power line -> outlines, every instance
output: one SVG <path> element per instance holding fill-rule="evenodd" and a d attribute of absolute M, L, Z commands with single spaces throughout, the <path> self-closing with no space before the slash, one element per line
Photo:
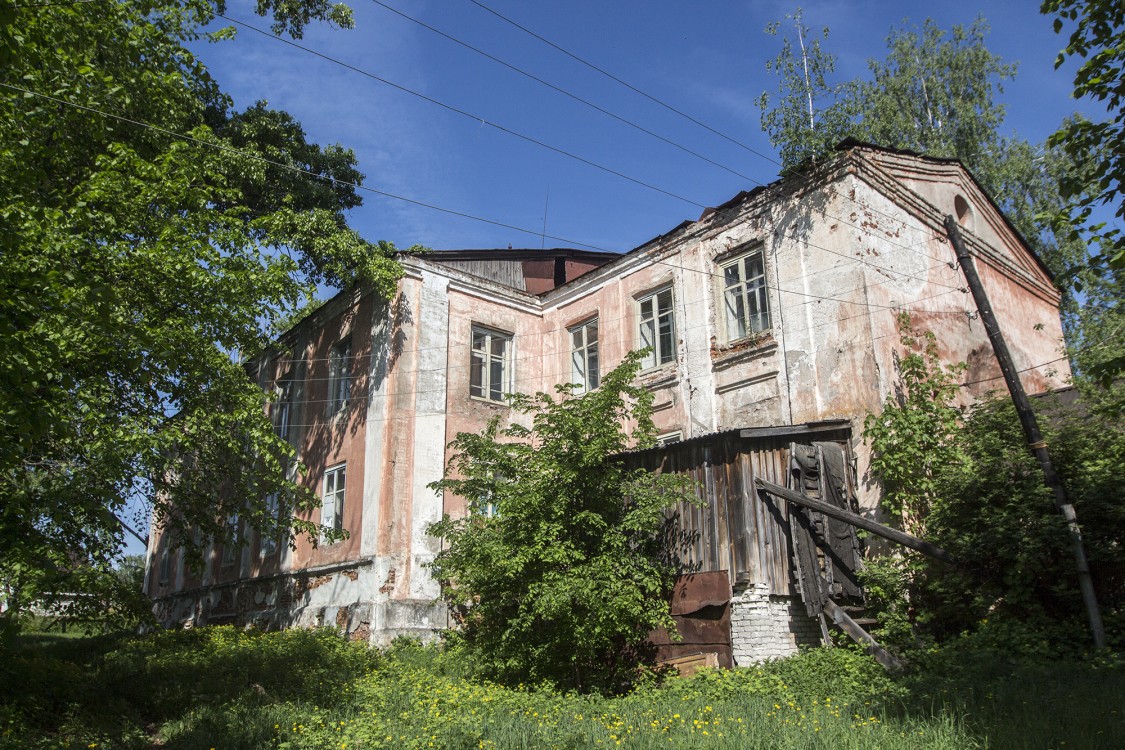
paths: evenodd
<path fill-rule="evenodd" d="M 596 162 L 504 126 L 401 85 L 330 56 L 225 15 L 219 13 L 218 16 L 237 25 L 309 53 L 340 66 L 477 122 L 592 167 L 702 209 L 708 208 L 706 205 L 628 175 Z"/>
<path fill-rule="evenodd" d="M 351 187 L 384 197 L 401 201 L 424 208 L 540 237 L 544 234 L 538 229 L 529 229 L 428 203 L 356 183 L 338 180 L 297 166 L 276 161 L 237 148 L 198 138 L 134 119 L 6 83 L 0 81 L 0 87 L 27 94 L 139 127 L 148 129 L 204 146 L 280 168 L 298 172 L 317 179 Z M 553 235 L 545 237 L 571 245 L 607 252 L 615 252 L 599 246 Z"/>
<path fill-rule="evenodd" d="M 852 315 L 835 317 L 814 325 L 802 325 L 789 328 L 779 327 L 761 333 L 802 333 L 814 331 L 843 322 L 864 317 L 867 311 Z M 504 361 L 508 364 L 514 366 L 570 356 L 571 351 L 568 347 L 551 352 L 510 356 Z M 622 330 L 620 336 L 613 338 L 599 337 L 599 352 L 607 345 L 614 346 L 627 351 L 634 349 L 638 343 L 635 332 Z M 325 361 L 326 358 L 288 359 L 278 358 L 265 358 L 264 362 L 282 370 L 290 366 Z M 473 366 L 467 357 L 461 364 L 444 364 L 440 367 L 413 370 L 419 374 L 447 373 L 464 370 Z M 892 309 L 914 314 L 967 316 L 968 311 L 961 309 L 939 310 L 908 309 L 897 307 Z M 681 340 L 689 331 L 714 330 L 710 322 L 694 325 L 685 324 L 674 325 L 674 334 Z M 457 343 L 450 345 L 448 341 L 444 344 L 396 352 L 396 356 L 400 357 L 405 354 L 461 348 Z M 337 379 L 332 376 L 306 376 L 297 379 L 303 383 L 330 382 Z M 290 380 L 292 372 L 287 372 L 265 378 L 263 382 L 276 384 Z M 881 336 L 874 339 L 857 339 L 844 348 L 856 348 L 885 336 Z M 561 327 L 544 331 L 534 331 L 535 335 L 540 337 L 560 333 L 565 329 Z M 540 377 L 561 377 L 567 373 L 537 371 Z M 351 361 L 368 360 L 374 353 L 352 355 Z M 407 395 L 422 392 L 435 392 L 434 388 L 408 391 Z M 599 319 L 599 331 L 611 330 L 601 324 L 611 321 Z M 952 292 L 943 292 L 918 301 L 937 298 Z M 519 334 L 514 334 L 517 350 Z M 359 377 L 353 372 L 351 378 Z M 398 393 L 388 395 L 404 395 Z"/>
<path fill-rule="evenodd" d="M 444 213 L 526 233 L 536 236 L 544 236 L 540 230 L 529 229 L 447 208 L 376 189 L 354 182 L 349 183 L 290 164 L 275 161 L 253 153 L 212 141 L 208 141 L 151 124 L 21 87 L 1 82 L 0 87 L 20 92 L 164 134 L 270 165 L 297 172 L 316 179 L 346 185 L 368 192 Z M 803 241 L 806 246 L 824 251 L 852 261 L 857 261 L 883 272 L 934 284 L 952 289 L 961 288 L 876 264 L 859 256 L 849 256 L 778 230 L 780 236 Z M 607 252 L 613 252 L 597 246 L 553 235 L 545 236 L 565 243 Z M 667 265 L 673 268 L 684 269 L 681 265 L 655 259 L 654 263 Z M 716 274 L 692 268 L 685 269 L 711 276 Z"/>
<path fill-rule="evenodd" d="M 553 84 L 527 71 L 435 27 L 390 6 L 380 0 L 370 0 L 375 4 L 450 41 L 559 93 L 583 104 L 603 114 L 630 126 L 701 159 L 717 166 L 768 191 L 780 191 L 779 187 L 768 185 L 754 178 L 742 174 L 697 153 L 680 144 L 657 134 L 630 120 L 601 107 L 567 90 Z M 853 225 L 841 218 L 829 214 L 823 209 L 812 209 L 826 217 L 865 232 L 863 227 Z M 888 239 L 889 244 L 901 244 Z M 877 213 L 882 213 L 875 209 L 869 209 Z M 709 130 L 708 126 L 698 123 Z M 776 164 L 774 160 L 764 157 Z M 941 259 L 932 258 L 944 263 Z"/>
<path fill-rule="evenodd" d="M 811 298 L 810 302 L 779 306 L 777 310 L 769 310 L 769 314 L 797 309 L 821 301 L 833 302 L 863 308 L 865 312 L 848 316 L 839 316 L 818 324 L 777 328 L 778 333 L 796 333 L 818 329 L 866 315 L 869 310 L 883 310 L 904 311 L 904 305 L 886 305 L 805 294 L 800 292 L 769 287 L 780 294 L 791 294 Z M 280 356 L 265 358 L 281 365 L 332 361 L 335 357 L 295 358 L 284 359 Z M 610 330 L 604 325 L 626 321 L 633 322 L 636 318 L 632 314 L 611 318 L 595 315 L 599 322 L 601 330 Z M 432 346 L 398 350 L 395 356 L 446 349 L 447 343 Z M 922 314 L 946 314 L 967 315 L 969 311 L 962 309 L 949 310 L 915 309 L 907 312 Z M 685 321 L 675 327 L 678 333 L 712 328 L 709 322 L 690 326 Z M 545 336 L 571 330 L 569 326 L 558 326 L 534 331 L 537 336 Z M 959 289 L 951 289 L 910 301 L 917 303 L 939 298 L 963 290 Z M 709 300 L 698 299 L 682 302 L 682 307 L 706 305 Z M 344 361 L 353 361 L 370 357 L 370 352 L 337 359 Z M 546 354 L 515 358 L 515 362 L 543 358 L 553 355 Z M 600 339 L 601 343 L 626 341 L 623 337 L 618 339 Z M 858 287 L 850 291 L 860 291 L 866 287 Z"/>
<path fill-rule="evenodd" d="M 701 127 L 713 134 L 759 157 L 776 165 L 781 166 L 780 162 L 734 138 L 715 129 L 692 116 L 623 80 L 602 68 L 590 62 L 518 23 L 476 0 L 469 0 L 474 4 L 509 24 L 548 45 L 585 66 L 607 77 L 630 90 Z"/>
<path fill-rule="evenodd" d="M 371 0 L 375 4 L 444 38 L 535 82 L 586 106 L 604 115 L 646 134 L 738 177 L 759 184 L 752 178 L 707 157 L 671 139 L 661 135 L 629 119 L 604 108 L 568 90 L 556 85 L 458 38 L 388 5 L 378 0 Z"/>
<path fill-rule="evenodd" d="M 712 127 L 707 124 L 613 74 L 526 27 L 477 0 L 468 0 L 480 8 L 576 61 L 610 79 L 628 89 L 701 127 L 710 132 L 777 166 L 782 166 L 779 161 Z M 728 169 L 732 174 L 763 187 L 767 186 L 753 178 Z M 868 206 L 871 211 L 892 218 L 897 218 Z M 846 224 L 841 218 L 832 216 L 824 211 L 820 211 L 828 218 L 833 218 Z"/>

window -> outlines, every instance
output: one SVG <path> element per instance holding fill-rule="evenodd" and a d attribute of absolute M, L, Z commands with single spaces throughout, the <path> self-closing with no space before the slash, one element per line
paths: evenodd
<path fill-rule="evenodd" d="M 171 556 L 169 551 L 166 547 L 162 552 L 159 560 L 158 575 L 158 584 L 162 586 L 167 585 L 170 579 Z"/>
<path fill-rule="evenodd" d="M 326 527 L 337 531 L 342 530 L 343 526 L 342 522 L 345 496 L 346 474 L 346 464 L 341 464 L 327 470 L 325 475 L 321 519 L 321 524 Z"/>
<path fill-rule="evenodd" d="M 512 335 L 474 326 L 472 332 L 471 368 L 470 375 L 470 396 L 501 402 L 512 389 L 513 372 L 512 353 Z"/>
<path fill-rule="evenodd" d="M 277 531 L 268 531 L 260 535 L 259 546 L 260 556 L 265 557 L 270 556 L 277 551 L 278 546 Z M 271 493 L 266 498 L 266 512 L 270 518 L 279 518 L 281 504 L 278 493 Z"/>
<path fill-rule="evenodd" d="M 293 404 L 293 380 L 287 379 L 278 383 L 278 399 L 276 403 L 276 427 L 277 435 L 282 439 L 288 441 L 291 435 Z"/>
<path fill-rule="evenodd" d="M 493 518 L 497 516 L 497 508 L 495 500 L 495 487 L 505 482 L 506 478 L 503 474 L 489 470 L 488 475 L 489 483 L 470 509 L 470 512 L 485 518 Z"/>
<path fill-rule="evenodd" d="M 350 397 L 352 356 L 350 341 L 343 341 L 332 348 L 329 358 L 329 377 L 328 414 L 333 415 L 346 408 Z"/>
<path fill-rule="evenodd" d="M 266 496 L 265 503 L 265 510 L 270 519 L 277 522 L 278 526 L 282 526 L 281 521 L 283 514 L 287 512 L 287 505 L 283 500 L 290 495 L 276 492 Z M 267 557 L 277 552 L 282 531 L 276 528 L 259 533 L 259 551 L 262 558 Z M 287 461 L 285 465 L 285 476 L 288 481 L 295 482 L 298 474 L 296 461 Z"/>
<path fill-rule="evenodd" d="M 600 383 L 599 370 L 598 343 L 598 319 L 594 319 L 569 330 L 571 339 L 572 357 L 572 371 L 571 382 L 581 385 L 580 392 L 586 392 L 596 389 Z"/>
<path fill-rule="evenodd" d="M 225 541 L 221 561 L 221 565 L 225 567 L 233 565 L 236 559 L 236 554 L 241 548 L 239 536 L 239 514 L 233 513 L 227 518 L 227 538 Z"/>
<path fill-rule="evenodd" d="M 646 369 L 672 362 L 675 358 L 675 328 L 673 308 L 673 295 L 671 286 L 637 299 L 639 308 L 639 328 L 640 348 L 652 348 L 642 364 Z"/>
<path fill-rule="evenodd" d="M 763 251 L 757 250 L 721 264 L 723 292 L 723 306 L 725 310 L 727 340 L 731 341 L 750 336 L 768 329 L 770 325 Z"/>
<path fill-rule="evenodd" d="M 682 441 L 682 431 L 673 431 L 656 436 L 655 440 L 657 447 L 665 447 Z"/>

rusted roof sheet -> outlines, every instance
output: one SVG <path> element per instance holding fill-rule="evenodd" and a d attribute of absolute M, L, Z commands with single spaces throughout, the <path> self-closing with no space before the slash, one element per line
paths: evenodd
<path fill-rule="evenodd" d="M 671 612 L 673 616 L 690 614 L 710 606 L 720 606 L 730 601 L 732 589 L 726 570 L 685 575 L 678 579 L 673 590 L 671 602 Z"/>

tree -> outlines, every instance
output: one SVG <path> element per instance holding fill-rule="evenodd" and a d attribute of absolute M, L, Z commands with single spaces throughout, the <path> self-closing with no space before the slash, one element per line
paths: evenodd
<path fill-rule="evenodd" d="M 871 446 L 870 476 L 882 485 L 879 507 L 908 533 L 927 538 L 930 515 L 942 501 L 938 488 L 939 477 L 944 468 L 964 461 L 958 439 L 962 414 L 953 404 L 965 364 L 942 364 L 933 332 L 914 329 L 908 314 L 899 315 L 900 340 L 904 352 L 896 359 L 899 381 L 894 393 L 888 395 L 879 414 L 870 413 L 865 417 L 863 437 Z M 861 574 L 870 606 L 880 615 L 879 639 L 898 646 L 912 643 L 919 625 L 927 619 L 926 613 L 919 611 L 916 600 L 917 581 L 928 567 L 928 560 L 919 553 L 903 550 L 867 559 Z"/>
<path fill-rule="evenodd" d="M 1045 0 L 1041 6 L 1041 13 L 1055 16 L 1054 28 L 1057 33 L 1072 25 L 1072 30 L 1066 46 L 1057 56 L 1056 69 L 1070 58 L 1082 59 L 1074 77 L 1074 96 L 1103 102 L 1109 119 L 1096 122 L 1080 118 L 1068 119 L 1048 140 L 1049 144 L 1063 151 L 1070 160 L 1083 168 L 1083 179 L 1066 179 L 1061 182 L 1062 194 L 1072 200 L 1071 204 L 1048 214 L 1056 229 L 1079 242 L 1087 240 L 1098 249 L 1075 264 L 1074 275 L 1085 275 L 1087 283 L 1097 282 L 1108 305 L 1119 308 L 1125 289 L 1125 281 L 1120 278 L 1125 269 L 1125 236 L 1120 225 L 1125 218 L 1125 52 L 1125 10 L 1120 3 L 1097 0 Z M 1119 349 L 1090 363 L 1089 370 L 1107 383 L 1125 371 L 1125 354 Z M 1099 218 L 1098 208 L 1111 210 L 1116 227 Z M 1121 322 L 1116 319 L 1113 324 L 1119 333 Z"/>
<path fill-rule="evenodd" d="M 796 169 L 805 159 L 826 157 L 846 135 L 890 148 L 900 148 L 963 162 L 1055 272 L 1062 274 L 1085 248 L 1068 237 L 1062 244 L 1051 227 L 1036 218 L 1044 212 L 1061 210 L 1068 204 L 1058 188 L 1063 177 L 1081 181 L 1086 173 L 1073 169 L 1057 148 L 1033 145 L 1017 137 L 1000 135 L 1005 108 L 996 101 L 1005 81 L 1015 76 L 1016 68 L 988 50 L 985 44 L 988 27 L 983 18 L 966 27 L 956 25 L 946 32 L 928 18 L 921 27 L 893 28 L 887 38 L 887 58 L 867 61 L 872 77 L 828 84 L 825 77 L 834 69 L 834 55 L 818 47 L 810 49 L 813 89 L 832 93 L 815 121 L 805 117 L 803 127 L 781 126 L 804 116 L 802 100 L 808 88 L 806 81 L 793 74 L 794 64 L 767 63 L 767 68 L 779 72 L 782 95 L 771 110 L 764 96 L 762 123 L 782 157 L 784 169 Z M 778 60 L 793 57 L 787 41 Z"/>
<path fill-rule="evenodd" d="M 986 49 L 987 24 L 982 17 L 968 27 L 956 26 L 946 32 L 928 18 L 921 27 L 893 28 L 888 37 L 885 60 L 869 60 L 870 78 L 843 82 L 820 82 L 820 89 L 834 94 L 814 122 L 807 119 L 804 101 L 806 81 L 792 74 L 795 65 L 766 64 L 781 75 L 782 95 L 771 110 L 763 98 L 763 125 L 782 156 L 784 169 L 798 169 L 804 160 L 825 157 L 844 136 L 939 157 L 958 159 L 977 179 L 1057 279 L 1061 291 L 1064 328 L 1075 370 L 1101 373 L 1104 365 L 1125 360 L 1113 344 L 1124 325 L 1118 303 L 1125 291 L 1125 282 L 1091 265 L 1082 227 L 1084 195 L 1097 195 L 1104 165 L 1115 163 L 1102 147 L 1078 159 L 1067 150 L 1059 134 L 1040 145 L 1013 135 L 1003 135 L 1004 108 L 997 100 L 1005 82 L 1016 75 L 1016 67 Z M 830 73 L 834 66 L 832 54 L 817 47 L 812 69 Z M 1063 128 L 1086 132 L 1085 120 L 1072 116 Z M 781 57 L 794 58 L 787 43 Z M 792 126 L 803 117 L 805 127 Z"/>
<path fill-rule="evenodd" d="M 899 360 L 900 392 L 888 398 L 880 414 L 868 414 L 863 435 L 872 449 L 870 474 L 884 486 L 881 508 L 916 535 L 923 535 L 958 559 L 950 566 L 912 552 L 876 557 L 865 562 L 864 581 L 870 602 L 879 613 L 881 638 L 894 645 L 910 645 L 918 639 L 938 641 L 977 629 L 986 621 L 1006 634 L 1049 638 L 1061 647 L 1070 638 L 1085 644 L 1083 610 L 1066 523 L 1056 509 L 1051 490 L 1044 485 L 1041 467 L 1029 449 L 1011 401 L 1006 396 L 982 401 L 964 414 L 955 405 L 962 366 L 942 366 L 937 359 L 932 332 L 919 333 L 903 321 L 905 355 Z M 1118 463 L 1125 459 L 1125 433 L 1111 406 L 1120 396 L 1084 386 L 1083 400 L 1070 406 L 1054 397 L 1036 400 L 1039 419 L 1067 493 L 1083 523 L 1083 536 L 1100 601 L 1111 624 L 1120 617 L 1125 601 L 1125 556 L 1121 539 L 1125 533 L 1125 497 L 1116 478 Z"/>
<path fill-rule="evenodd" d="M 632 447 L 652 444 L 651 393 L 633 382 L 642 360 L 633 352 L 590 393 L 574 397 L 573 386 L 559 386 L 557 400 L 546 393 L 512 397 L 512 411 L 531 417 L 531 429 L 515 424 L 502 429 L 495 419 L 482 434 L 460 433 L 452 444 L 457 452 L 443 480 L 432 486 L 466 499 L 469 515 L 456 519 L 446 516 L 428 530 L 448 543 L 433 563 L 433 573 L 442 583 L 443 596 L 463 613 L 460 641 L 481 673 L 510 682 L 548 681 L 578 689 L 618 689 L 635 676 L 642 645 L 650 631 L 661 626 L 673 632 L 667 597 L 675 576 L 671 562 L 663 561 L 660 534 L 666 523 L 665 509 L 688 496 L 687 479 L 672 474 L 654 475 L 643 470 L 627 470 L 614 456 Z"/>
<path fill-rule="evenodd" d="M 960 377 L 966 369 L 964 364 L 945 365 L 940 361 L 935 334 L 930 331 L 921 332 L 912 327 L 909 314 L 904 313 L 899 316 L 900 340 L 905 353 L 896 360 L 900 381 L 895 393 L 889 394 L 879 414 L 868 414 L 864 422 L 864 439 L 871 444 L 872 456 L 869 469 L 881 482 L 883 490 L 879 506 L 894 518 L 908 532 L 920 537 L 926 534 L 926 520 L 935 501 L 937 471 L 940 467 L 960 462 L 960 452 L 955 440 L 961 419 L 961 411 L 952 405 L 958 393 Z"/>
<path fill-rule="evenodd" d="M 792 14 L 786 15 L 786 20 L 794 22 L 799 56 L 788 37 L 783 37 L 781 52 L 766 64 L 767 70 L 776 73 L 780 79 L 776 100 L 772 107 L 769 94 L 763 91 L 757 102 L 762 111 L 761 125 L 779 151 L 784 168 L 791 168 L 807 161 L 823 158 L 845 137 L 855 116 L 851 105 L 856 101 L 848 84 L 831 85 L 827 82 L 835 70 L 835 56 L 823 50 L 819 41 L 803 23 L 803 11 L 799 8 Z M 771 36 L 778 34 L 780 23 L 772 22 L 764 31 Z M 829 28 L 822 28 L 821 35 L 824 40 L 828 40 Z"/>
<path fill-rule="evenodd" d="M 56 3 L 0 6 L 0 258 L 0 574 L 11 616 L 32 597 L 77 590 L 86 575 L 107 573 L 123 537 L 122 515 L 133 498 L 146 501 L 175 544 L 226 538 L 223 518 L 236 511 L 267 533 L 314 531 L 301 512 L 313 508 L 317 499 L 285 479 L 282 469 L 292 450 L 273 434 L 264 410 L 267 397 L 236 360 L 263 348 L 269 326 L 315 284 L 371 284 L 386 295 L 399 273 L 391 245 L 372 245 L 347 227 L 343 211 L 359 204 L 354 154 L 341 147 L 310 144 L 294 119 L 261 103 L 239 113 L 186 44 L 206 36 L 217 41 L 230 35 L 201 31 L 223 5 L 201 0 L 136 0 L 128 2 Z M 297 35 L 314 19 L 350 23 L 346 9 L 317 0 L 261 0 L 258 12 L 272 12 L 276 29 Z M 290 512 L 274 517 L 264 499 L 273 492 L 288 498 Z"/>

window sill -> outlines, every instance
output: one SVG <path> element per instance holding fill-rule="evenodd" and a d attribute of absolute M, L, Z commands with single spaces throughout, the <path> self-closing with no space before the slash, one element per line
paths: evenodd
<path fill-rule="evenodd" d="M 504 408 L 510 408 L 510 402 L 506 400 L 504 401 L 500 401 L 478 396 L 470 395 L 469 396 L 470 401 L 495 407 Z"/>
<path fill-rule="evenodd" d="M 643 371 L 638 375 L 638 379 L 641 386 L 650 390 L 657 390 L 663 388 L 669 387 L 678 382 L 679 378 L 677 363 L 674 361 Z"/>
<path fill-rule="evenodd" d="M 711 344 L 711 356 L 714 369 L 719 370 L 726 369 L 771 354 L 777 350 L 778 344 L 772 333 L 768 331 L 755 336 L 739 339 L 724 345 Z"/>

